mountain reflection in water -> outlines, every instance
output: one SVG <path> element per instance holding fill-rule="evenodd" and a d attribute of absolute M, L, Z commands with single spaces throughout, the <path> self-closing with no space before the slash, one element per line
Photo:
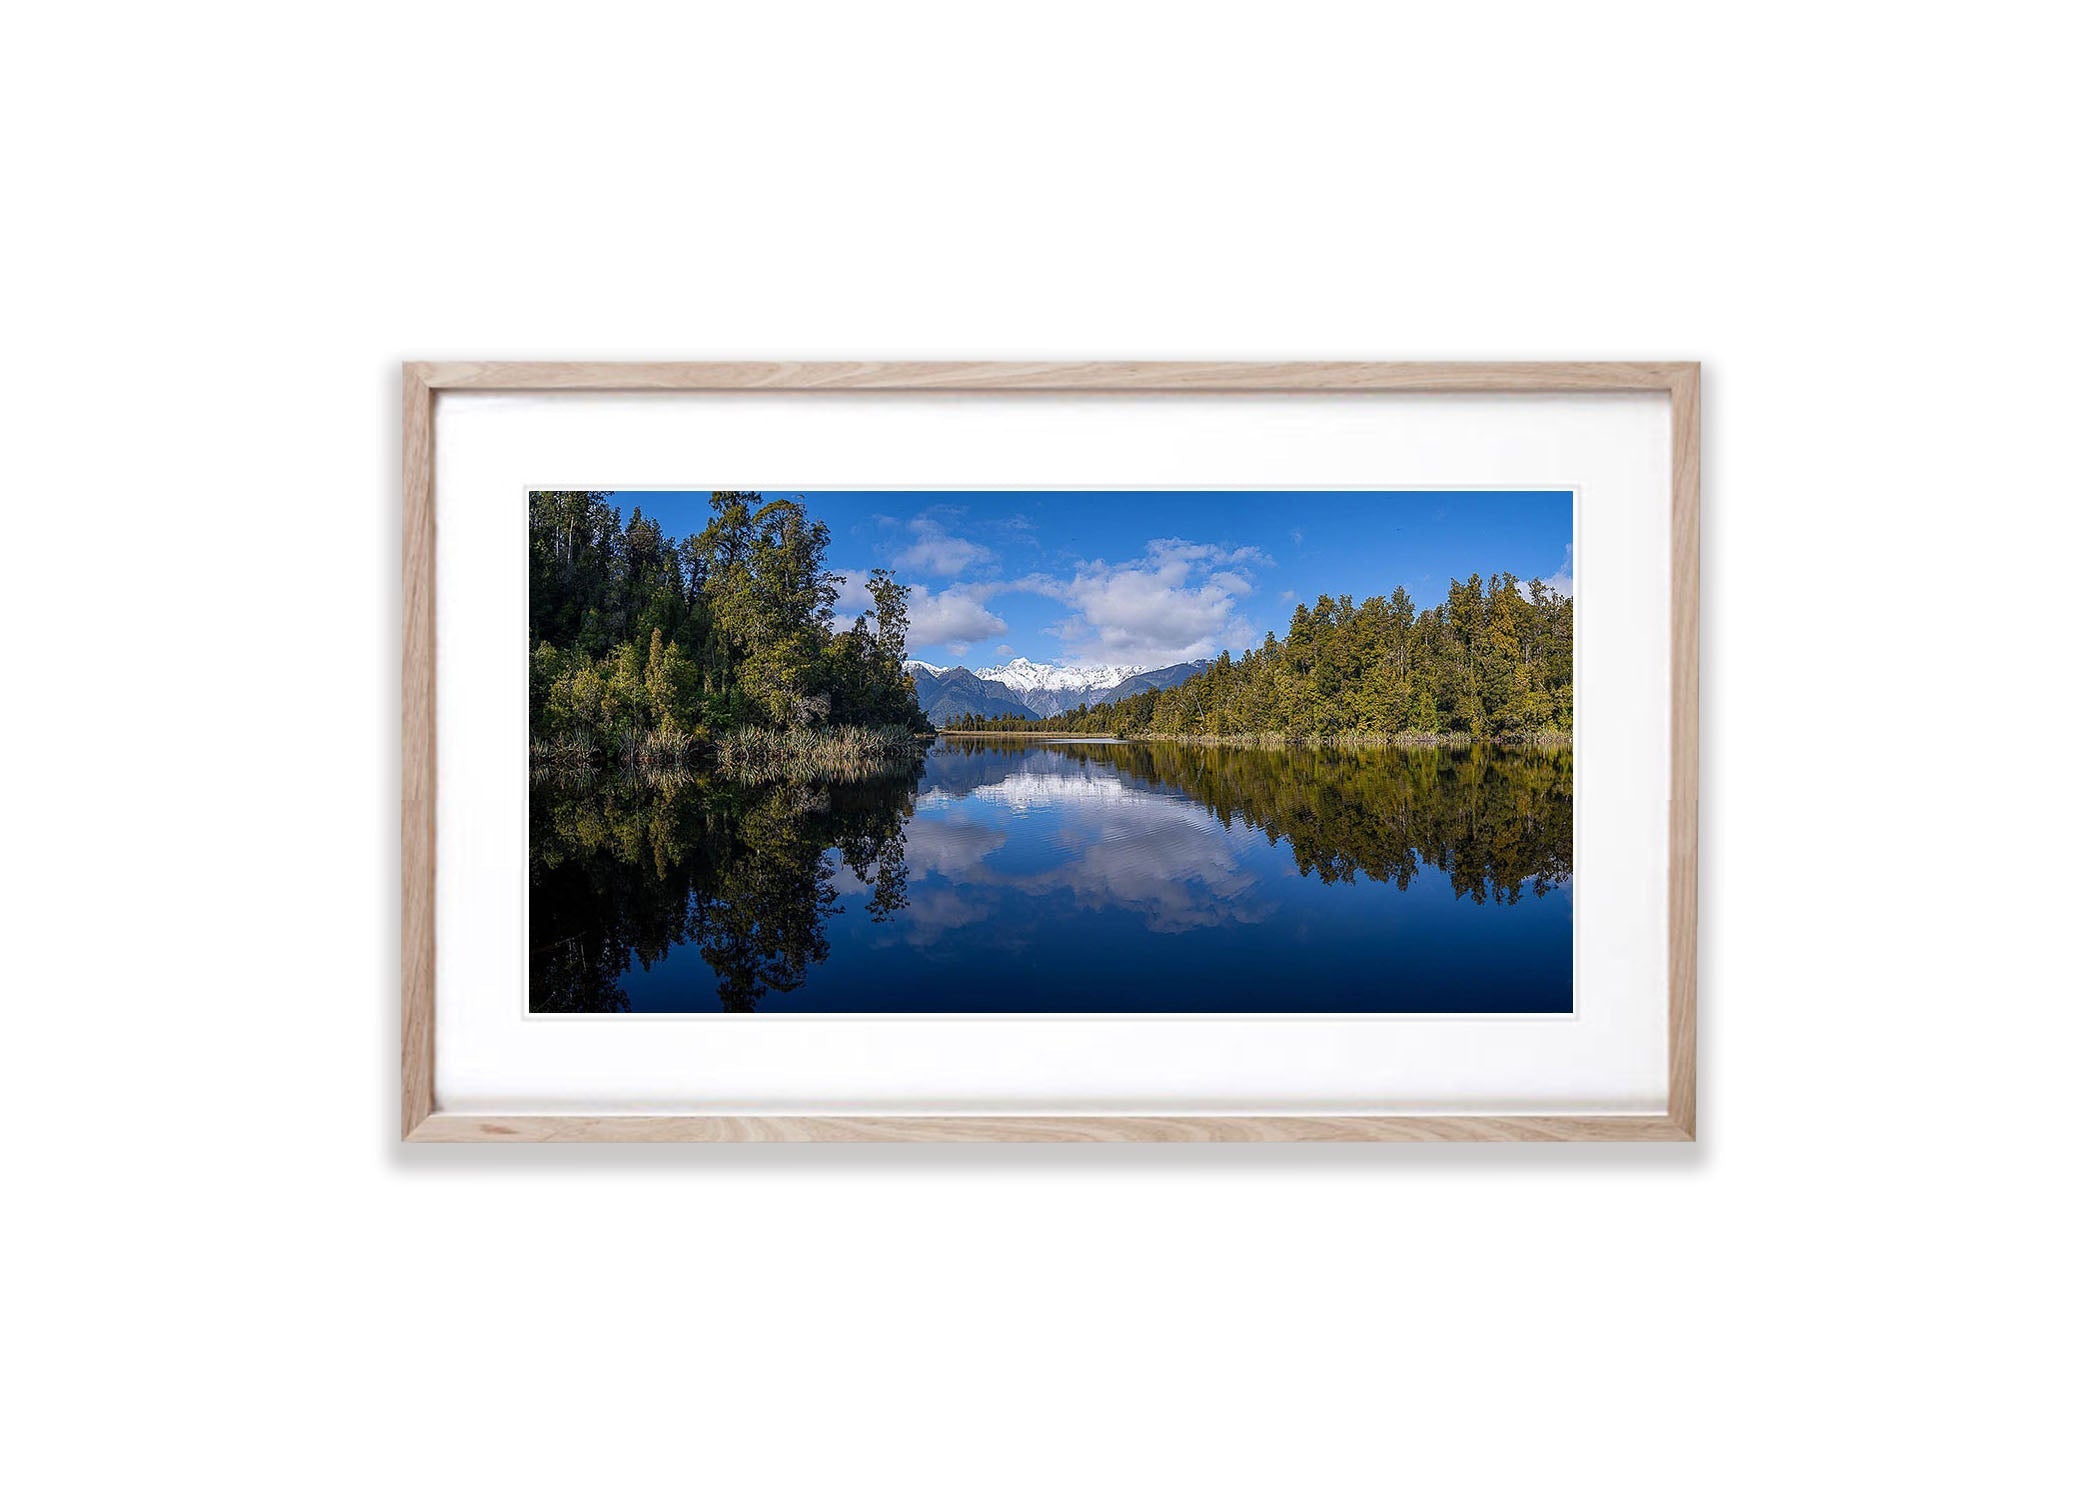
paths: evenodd
<path fill-rule="evenodd" d="M 1073 740 L 942 738 L 917 767 L 877 782 L 748 787 L 709 777 L 536 779 L 532 791 L 530 1006 L 534 1012 L 1568 1012 L 1572 1005 L 1573 754 L 1565 749 L 1281 750 Z"/>

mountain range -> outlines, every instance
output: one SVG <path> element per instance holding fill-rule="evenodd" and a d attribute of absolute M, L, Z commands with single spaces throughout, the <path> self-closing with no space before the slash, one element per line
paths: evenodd
<path fill-rule="evenodd" d="M 1017 657 L 996 667 L 977 669 L 958 666 L 944 668 L 924 661 L 905 661 L 922 708 L 937 726 L 969 713 L 1035 719 L 1078 707 L 1113 702 L 1156 688 L 1170 687 L 1202 673 L 1210 663 L 1196 660 L 1157 668 L 1122 666 L 1056 667 Z"/>

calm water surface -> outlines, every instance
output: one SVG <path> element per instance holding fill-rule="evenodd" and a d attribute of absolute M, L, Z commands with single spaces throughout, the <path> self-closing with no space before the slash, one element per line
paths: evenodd
<path fill-rule="evenodd" d="M 532 790 L 531 1009 L 576 1012 L 1081 1012 L 1124 1011 L 1568 1012 L 1572 1007 L 1572 752 L 1534 749 L 1326 751 L 1240 749 L 1080 740 L 942 738 L 917 769 L 876 783 L 743 787 L 720 780 L 539 779 Z"/>

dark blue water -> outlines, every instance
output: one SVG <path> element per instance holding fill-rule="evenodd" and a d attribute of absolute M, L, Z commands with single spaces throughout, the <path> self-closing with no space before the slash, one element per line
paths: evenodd
<path fill-rule="evenodd" d="M 1572 758 L 1568 751 L 1497 748 L 1310 752 L 1087 741 L 941 739 L 913 775 L 849 786 L 735 788 L 712 783 L 535 787 L 532 1009 L 653 1012 L 1568 1012 L 1572 1006 Z"/>

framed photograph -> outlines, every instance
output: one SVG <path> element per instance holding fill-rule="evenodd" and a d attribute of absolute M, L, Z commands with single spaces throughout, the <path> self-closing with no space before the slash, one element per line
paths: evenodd
<path fill-rule="evenodd" d="M 404 366 L 402 1135 L 410 1141 L 1686 1141 L 1694 1139 L 1699 368 L 1694 364 L 412 364 Z"/>

